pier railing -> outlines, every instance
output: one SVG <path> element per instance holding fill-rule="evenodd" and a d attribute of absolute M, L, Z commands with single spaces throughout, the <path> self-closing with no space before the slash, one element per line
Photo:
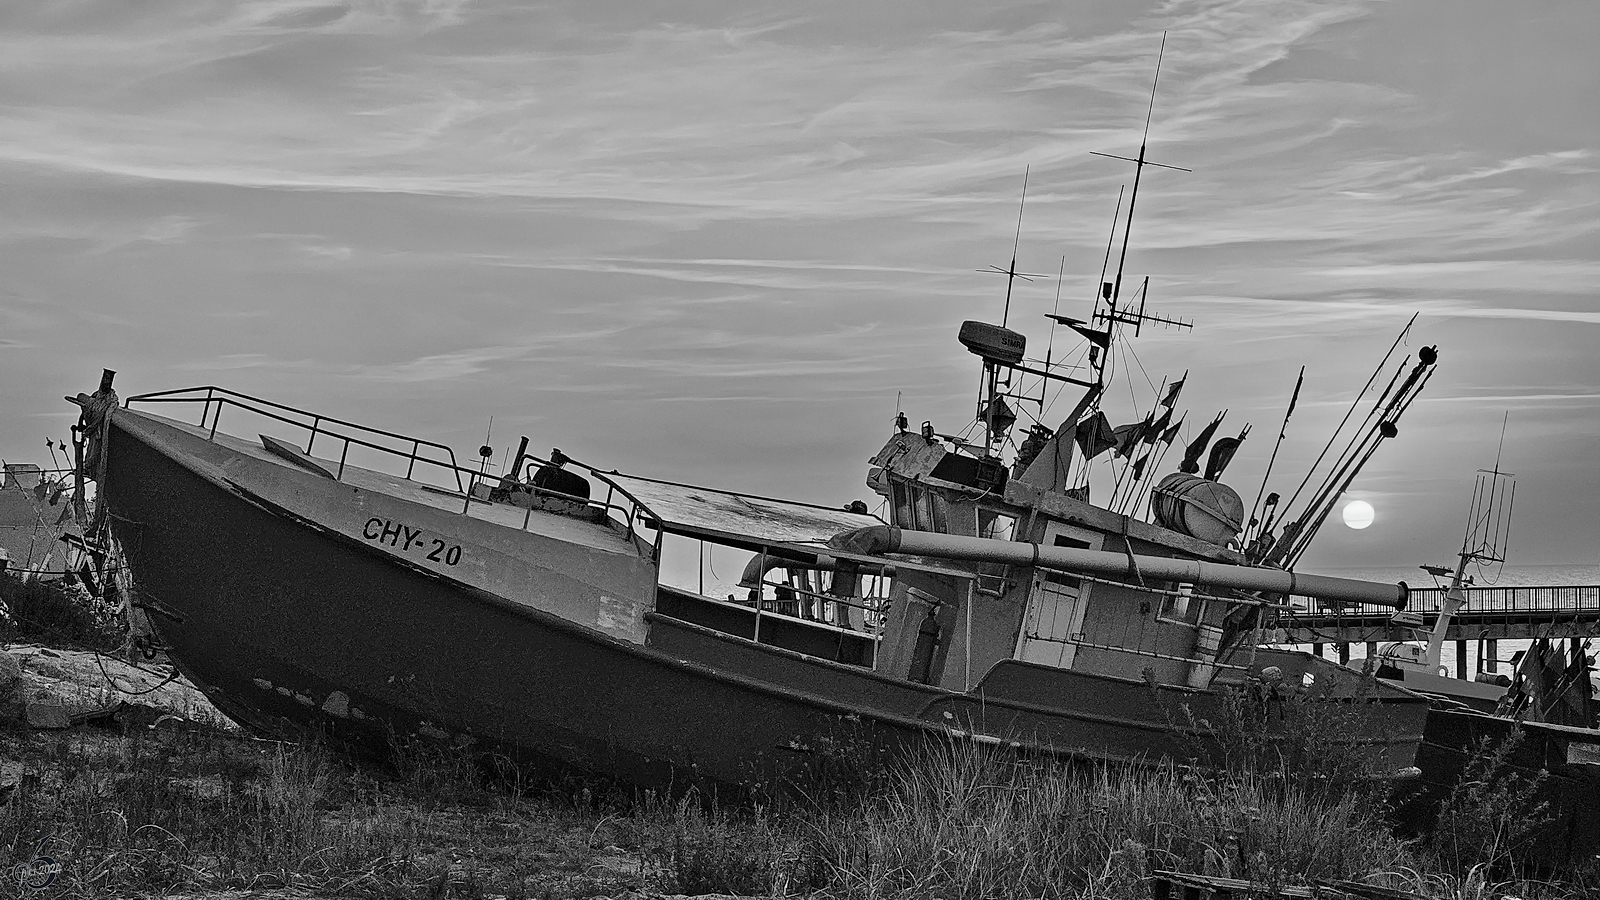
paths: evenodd
<path fill-rule="evenodd" d="M 131 408 L 135 404 L 179 404 L 200 405 L 199 427 L 213 441 L 224 409 L 233 408 L 296 428 L 305 434 L 304 454 L 310 458 L 318 444 L 335 446 L 338 455 L 333 476 L 342 481 L 352 448 L 358 447 L 404 464 L 404 478 L 462 499 L 462 514 L 469 512 L 473 503 L 491 503 L 472 489 L 478 485 L 499 483 L 499 477 L 459 465 L 452 449 L 445 444 L 375 428 L 259 398 L 216 386 L 203 386 L 130 396 L 123 405 Z M 609 478 L 608 474 L 571 458 L 566 460 L 608 489 L 604 499 L 593 499 L 541 489 L 538 493 L 589 508 L 623 528 L 629 541 L 637 538 L 650 542 L 659 553 L 660 534 L 645 535 L 655 517 L 644 503 Z M 444 486 L 420 479 L 421 472 L 444 478 Z M 549 461 L 528 454 L 523 458 L 535 466 Z M 532 508 L 524 516 L 522 528 L 530 526 Z"/>
<path fill-rule="evenodd" d="M 1536 637 L 1600 637 L 1600 585 L 1474 586 L 1465 590 L 1466 605 L 1455 614 L 1446 631 L 1446 640 L 1501 639 L 1528 639 Z M 1444 600 L 1445 590 L 1441 588 L 1413 589 L 1406 611 L 1402 615 L 1387 607 L 1357 604 L 1336 607 L 1305 598 L 1295 598 L 1291 608 L 1280 609 L 1263 633 L 1267 643 L 1352 643 L 1415 639 L 1417 631 L 1435 628 Z"/>
<path fill-rule="evenodd" d="M 1466 603 L 1458 614 L 1519 615 L 1524 614 L 1548 616 L 1566 613 L 1600 614 L 1600 585 L 1577 586 L 1561 585 L 1557 586 L 1477 586 L 1464 588 Z M 1324 618 L 1389 618 L 1395 614 L 1391 607 L 1366 604 L 1355 604 L 1338 607 L 1321 605 L 1312 601 L 1310 608 L 1297 610 L 1297 615 Z M 1424 615 L 1435 614 L 1442 610 L 1446 591 L 1442 587 L 1411 588 L 1407 610 Z"/>

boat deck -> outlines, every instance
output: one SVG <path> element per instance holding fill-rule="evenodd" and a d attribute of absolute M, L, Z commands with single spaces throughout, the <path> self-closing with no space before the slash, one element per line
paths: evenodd
<path fill-rule="evenodd" d="M 460 492 L 346 463 L 341 468 L 339 460 L 308 456 L 330 473 L 337 473 L 341 483 L 404 500 L 460 514 L 505 527 L 600 551 L 637 556 L 638 549 L 620 528 L 611 523 L 552 512 L 474 499 L 469 503 Z M 205 439 L 233 451 L 295 471 L 304 470 L 269 450 L 259 441 L 252 441 L 136 409 L 136 414 Z"/>

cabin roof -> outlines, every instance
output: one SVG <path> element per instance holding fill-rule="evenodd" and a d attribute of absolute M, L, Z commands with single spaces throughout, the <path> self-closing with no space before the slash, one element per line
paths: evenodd
<path fill-rule="evenodd" d="M 718 532 L 743 536 L 761 543 L 824 544 L 837 533 L 885 523 L 875 515 L 850 512 L 846 510 L 620 474 L 606 474 L 607 478 L 637 498 L 660 520 L 667 531 Z"/>

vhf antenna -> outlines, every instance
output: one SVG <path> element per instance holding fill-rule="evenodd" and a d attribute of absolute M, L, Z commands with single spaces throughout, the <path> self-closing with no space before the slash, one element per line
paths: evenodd
<path fill-rule="evenodd" d="M 1515 475 L 1500 470 L 1504 437 L 1509 417 L 1509 410 L 1503 418 L 1502 431 L 1493 470 L 1480 470 L 1469 515 L 1467 532 L 1463 540 L 1462 553 L 1482 562 L 1503 563 L 1508 549 L 1511 513 L 1514 505 Z"/>
<path fill-rule="evenodd" d="M 1001 327 L 1005 327 L 1008 321 L 1009 309 L 1014 281 L 1018 278 L 1028 281 L 1049 276 L 1035 273 L 1021 273 L 1016 270 L 1016 261 L 1018 249 L 1020 245 L 1020 231 L 1025 204 L 1027 184 L 1031 166 L 1026 167 L 1021 201 L 1019 205 L 1019 213 L 1012 258 L 1009 268 L 1003 269 L 992 265 L 976 271 L 1002 274 L 1008 276 L 1007 289 Z"/>
<path fill-rule="evenodd" d="M 1145 157 L 1150 123 L 1153 116 L 1153 106 L 1159 79 L 1159 72 L 1164 53 L 1166 34 L 1164 31 L 1155 78 L 1153 82 L 1145 129 L 1137 159 L 1105 153 L 1090 151 L 1094 155 L 1136 162 L 1135 180 L 1129 202 L 1129 212 L 1125 224 L 1124 239 L 1119 260 L 1119 265 L 1108 301 L 1115 317 L 1117 302 L 1120 298 L 1120 291 L 1128 248 L 1135 205 L 1143 168 L 1148 165 L 1188 172 L 1193 170 L 1148 161 Z M 1143 319 L 1142 309 L 1137 318 Z"/>

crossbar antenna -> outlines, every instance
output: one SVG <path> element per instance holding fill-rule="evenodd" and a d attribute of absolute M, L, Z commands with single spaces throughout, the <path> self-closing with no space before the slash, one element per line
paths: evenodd
<path fill-rule="evenodd" d="M 1166 37 L 1164 31 L 1155 77 L 1153 81 L 1146 124 L 1138 157 L 1130 158 L 1112 154 L 1091 151 L 1092 155 L 1098 155 L 1109 158 L 1119 159 L 1136 163 L 1136 175 L 1129 203 L 1129 212 L 1125 222 L 1125 231 L 1118 267 L 1109 301 L 1114 308 L 1119 298 L 1137 195 L 1143 168 L 1149 165 L 1192 173 L 1190 169 L 1147 161 L 1145 157 L 1150 123 L 1153 116 L 1153 106 L 1156 93 Z"/>
<path fill-rule="evenodd" d="M 1009 267 L 1004 269 L 991 265 L 984 269 L 975 270 L 981 272 L 1007 275 L 1008 281 L 1001 327 L 1006 327 L 1014 282 L 1018 278 L 1028 281 L 1038 278 L 1049 277 L 1045 274 L 1018 272 L 1016 268 L 1017 255 L 1020 244 L 1020 232 L 1025 205 L 1027 184 L 1031 166 L 1025 168 L 1025 174 L 1016 232 L 1014 239 L 1013 255 Z"/>
<path fill-rule="evenodd" d="M 1194 323 L 1190 320 L 1166 316 L 1156 313 L 1146 313 L 1145 306 L 1148 299 L 1149 279 L 1146 275 L 1138 295 L 1140 302 L 1137 311 L 1122 311 L 1111 305 L 1105 313 L 1096 313 L 1096 319 L 1112 323 L 1133 325 L 1137 337 L 1143 323 L 1148 322 L 1170 326 L 1182 329 L 1192 329 Z"/>

